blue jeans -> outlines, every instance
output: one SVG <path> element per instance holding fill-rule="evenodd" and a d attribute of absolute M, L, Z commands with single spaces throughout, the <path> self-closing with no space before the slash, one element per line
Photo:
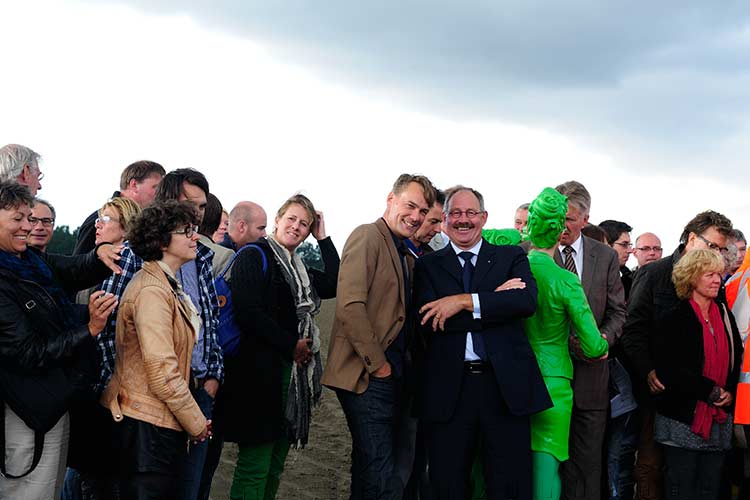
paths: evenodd
<path fill-rule="evenodd" d="M 196 500 L 199 492 L 204 466 L 208 452 L 209 440 L 199 443 L 190 443 L 187 458 L 182 468 L 181 479 L 178 486 L 179 490 L 178 498 L 182 500 Z M 206 418 L 210 419 L 212 415 L 214 401 L 202 387 L 190 390 L 196 402 Z"/>
<path fill-rule="evenodd" d="M 75 469 L 67 468 L 63 488 L 61 494 L 61 500 L 82 500 L 81 485 L 80 475 Z"/>
<path fill-rule="evenodd" d="M 633 474 L 636 448 L 639 434 L 639 421 L 636 409 L 609 420 L 607 441 L 608 445 L 607 458 L 608 490 L 609 500 L 632 500 L 634 491 L 634 478 Z"/>
<path fill-rule="evenodd" d="M 395 448 L 396 402 L 397 389 L 395 380 L 392 376 L 384 378 L 370 377 L 368 388 L 362 395 L 343 390 L 337 390 L 337 395 L 345 415 L 352 438 L 351 500 L 385 500 L 400 499 L 403 494 L 403 486 L 395 470 L 396 459 L 394 453 Z"/>

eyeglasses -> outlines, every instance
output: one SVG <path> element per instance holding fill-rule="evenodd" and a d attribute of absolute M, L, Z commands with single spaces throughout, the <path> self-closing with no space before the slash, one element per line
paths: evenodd
<path fill-rule="evenodd" d="M 708 247 L 710 249 L 716 251 L 718 251 L 723 254 L 724 253 L 728 252 L 728 248 L 726 247 L 722 247 L 715 243 L 707 239 L 703 236 L 701 235 L 697 235 L 697 237 L 701 239 Z"/>
<path fill-rule="evenodd" d="M 192 238 L 194 235 L 198 233 L 198 231 L 199 227 L 195 225 L 189 225 L 184 228 L 185 229 L 180 230 L 176 230 L 171 232 L 173 234 L 181 234 L 187 237 L 188 238 Z"/>
<path fill-rule="evenodd" d="M 119 222 L 119 220 L 118 220 L 106 215 L 99 217 L 95 220 L 96 225 L 97 223 L 106 224 L 110 222 Z"/>
<path fill-rule="evenodd" d="M 46 227 L 50 227 L 54 224 L 55 220 L 54 218 L 50 218 L 46 217 L 39 218 L 31 216 L 28 217 L 28 222 L 33 226 L 34 226 L 39 223 Z"/>
<path fill-rule="evenodd" d="M 44 178 L 44 173 L 40 171 L 39 171 L 37 176 L 37 180 L 40 181 Z"/>
<path fill-rule="evenodd" d="M 483 211 L 479 211 L 471 209 L 468 209 L 464 211 L 456 209 L 457 210 L 452 210 L 448 212 L 448 216 L 455 219 L 459 219 L 464 213 L 468 219 L 473 219 L 485 212 Z"/>
<path fill-rule="evenodd" d="M 659 246 L 644 246 L 642 247 L 636 247 L 636 250 L 647 253 L 654 251 L 655 252 L 662 252 L 663 248 Z"/>
<path fill-rule="evenodd" d="M 630 242 L 617 242 L 617 241 L 612 244 L 617 245 L 623 248 L 631 249 L 633 248 L 633 244 Z"/>

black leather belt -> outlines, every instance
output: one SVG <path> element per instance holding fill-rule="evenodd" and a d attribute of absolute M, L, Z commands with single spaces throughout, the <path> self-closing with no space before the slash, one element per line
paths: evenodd
<path fill-rule="evenodd" d="M 481 374 L 487 372 L 491 367 L 490 363 L 480 360 L 473 361 L 464 361 L 464 369 L 467 373 L 474 374 Z"/>

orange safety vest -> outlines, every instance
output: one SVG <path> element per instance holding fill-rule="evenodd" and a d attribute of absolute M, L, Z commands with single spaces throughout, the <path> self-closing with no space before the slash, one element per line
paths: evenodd
<path fill-rule="evenodd" d="M 748 252 L 742 264 L 738 270 L 726 283 L 727 298 L 730 307 L 734 315 L 743 341 L 743 345 L 747 345 L 746 339 L 750 330 L 750 252 Z M 750 424 L 750 349 L 744 349 L 740 375 L 737 387 L 735 402 L 735 424 Z"/>

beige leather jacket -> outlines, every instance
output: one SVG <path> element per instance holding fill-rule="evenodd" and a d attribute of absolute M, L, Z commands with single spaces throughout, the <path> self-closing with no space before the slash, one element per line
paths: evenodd
<path fill-rule="evenodd" d="M 158 262 L 145 262 L 141 271 L 137 272 L 123 294 L 119 307 L 116 328 L 116 360 L 114 373 L 101 399 L 101 403 L 111 411 L 115 421 L 122 421 L 123 415 L 158 426 L 180 431 L 185 430 L 190 436 L 198 436 L 206 428 L 206 419 L 190 393 L 189 386 L 191 359 L 195 338 L 188 308 L 179 300 Z"/>

